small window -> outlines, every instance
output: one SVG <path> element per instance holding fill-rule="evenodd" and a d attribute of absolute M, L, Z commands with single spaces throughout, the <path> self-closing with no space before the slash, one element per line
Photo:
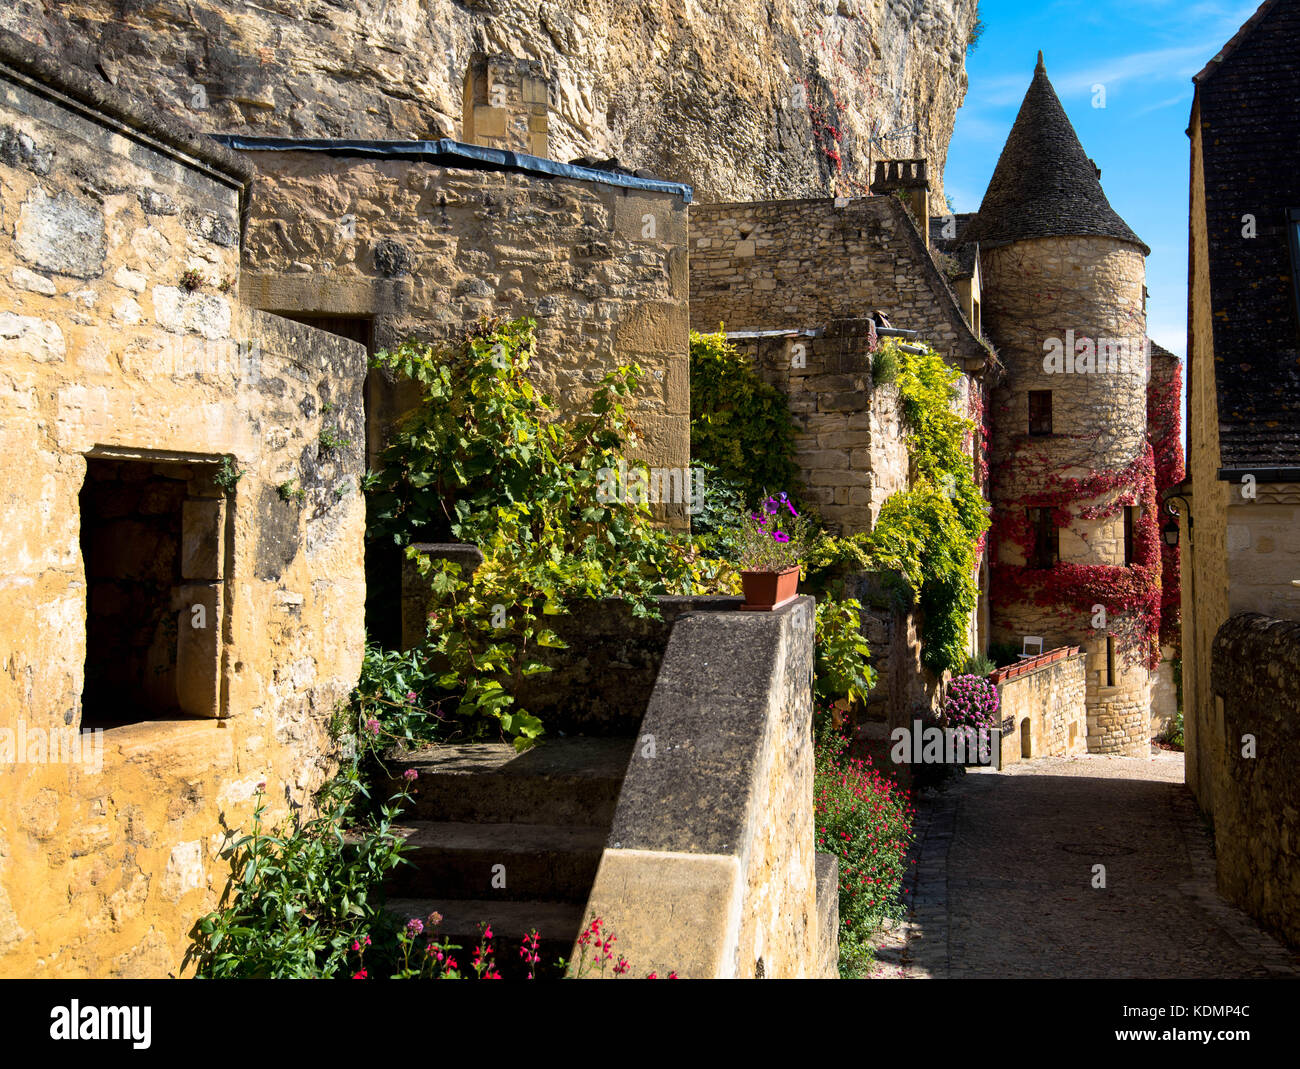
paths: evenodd
<path fill-rule="evenodd" d="M 177 461 L 153 453 L 132 458 L 89 456 L 80 497 L 81 546 L 86 582 L 86 651 L 81 728 L 109 728 L 149 720 L 220 716 L 220 652 L 224 599 L 224 540 L 227 500 L 213 477 L 216 458 Z"/>
<path fill-rule="evenodd" d="M 1038 569 L 1046 569 L 1054 567 L 1059 561 L 1059 531 L 1051 508 L 1032 508 L 1027 511 L 1029 524 L 1034 537 L 1034 550 L 1028 566 Z"/>
<path fill-rule="evenodd" d="M 1125 566 L 1131 566 L 1134 561 L 1134 534 L 1138 510 L 1136 506 L 1128 506 L 1123 509 L 1124 559 Z"/>
<path fill-rule="evenodd" d="M 1115 641 L 1113 636 L 1107 636 L 1106 686 L 1111 687 L 1115 686 Z"/>
<path fill-rule="evenodd" d="M 1047 436 L 1053 434 L 1052 397 L 1052 391 L 1029 391 L 1028 395 L 1029 407 L 1029 434 L 1033 436 Z"/>

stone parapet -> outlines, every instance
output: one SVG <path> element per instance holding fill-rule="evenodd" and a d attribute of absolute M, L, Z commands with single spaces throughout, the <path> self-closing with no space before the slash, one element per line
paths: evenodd
<path fill-rule="evenodd" d="M 804 597 L 773 613 L 708 612 L 684 615 L 674 626 L 620 794 L 611 832 L 587 907 L 618 935 L 620 949 L 637 968 L 695 978 L 795 978 L 823 975 L 831 954 L 820 931 L 813 809 L 813 750 L 811 734 L 811 677 L 813 654 L 813 599 Z"/>

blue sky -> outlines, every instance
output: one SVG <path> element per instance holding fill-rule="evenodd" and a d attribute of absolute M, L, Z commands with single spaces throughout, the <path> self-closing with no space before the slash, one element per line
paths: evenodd
<path fill-rule="evenodd" d="M 1148 335 L 1175 353 L 1185 357 L 1189 142 L 1186 136 L 1192 98 L 1191 79 L 1257 10 L 1257 2 L 1177 0 L 981 0 L 980 12 L 987 29 L 967 58 L 969 90 L 958 116 L 943 180 L 958 212 L 976 211 L 1034 71 L 1038 49 L 1043 50 L 1047 72 L 1086 151 L 1102 169 L 1102 185 L 1113 207 L 1152 249 L 1148 262 Z M 1105 86 L 1105 108 L 1093 107 L 1095 84 Z"/>

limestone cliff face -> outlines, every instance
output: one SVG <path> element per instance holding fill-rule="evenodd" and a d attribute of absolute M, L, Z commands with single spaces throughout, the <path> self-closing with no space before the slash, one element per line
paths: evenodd
<path fill-rule="evenodd" d="M 617 156 L 622 163 L 696 185 L 698 199 L 753 199 L 865 192 L 874 159 L 928 156 L 940 199 L 942 170 L 955 117 L 966 91 L 965 45 L 975 18 L 975 0 L 384 0 L 17 0 L 0 8 L 1 25 L 173 113 L 183 113 L 212 131 L 376 138 L 460 137 L 462 79 L 472 52 L 505 53 L 542 61 L 558 83 L 551 129 L 552 157 Z"/>

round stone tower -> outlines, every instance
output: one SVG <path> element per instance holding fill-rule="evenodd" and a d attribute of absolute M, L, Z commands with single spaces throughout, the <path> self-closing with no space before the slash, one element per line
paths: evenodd
<path fill-rule="evenodd" d="M 1042 650 L 1074 644 L 1086 648 L 1087 749 L 1093 752 L 1148 755 L 1151 690 L 1158 647 L 1152 624 L 1152 597 L 1158 622 L 1160 555 L 1154 481 L 1146 430 L 1147 355 L 1144 290 L 1146 246 L 1113 210 L 1100 186 L 1100 172 L 1085 153 L 1047 76 L 1040 52 L 1037 69 L 980 208 L 962 238 L 979 244 L 984 328 L 1005 366 L 1005 378 L 993 391 L 989 418 L 993 507 L 992 640 L 1025 649 L 1025 638 L 1042 640 Z"/>

